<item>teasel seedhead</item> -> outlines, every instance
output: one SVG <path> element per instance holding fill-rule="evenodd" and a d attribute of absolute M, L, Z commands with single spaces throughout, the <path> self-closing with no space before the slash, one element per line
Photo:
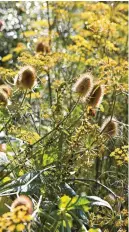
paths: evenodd
<path fill-rule="evenodd" d="M 0 90 L 0 105 L 6 106 L 8 103 L 8 97 L 7 93 L 5 93 L 1 88 Z"/>
<path fill-rule="evenodd" d="M 82 74 L 75 84 L 73 88 L 73 92 L 74 91 L 80 95 L 81 98 L 82 96 L 84 102 L 90 94 L 92 90 L 93 86 L 93 78 L 91 74 L 89 73 L 84 73 L 86 74 Z"/>
<path fill-rule="evenodd" d="M 0 152 L 5 152 L 6 150 L 6 144 L 0 144 Z"/>
<path fill-rule="evenodd" d="M 90 108 L 88 114 L 89 116 L 94 117 L 96 116 L 96 110 L 92 108 Z"/>
<path fill-rule="evenodd" d="M 27 207 L 29 215 L 30 214 L 34 213 L 33 212 L 33 204 L 31 200 L 28 196 L 24 195 L 20 195 L 20 196 L 16 198 L 13 202 L 11 206 L 11 211 L 12 211 L 18 206 L 19 206 L 23 205 Z"/>
<path fill-rule="evenodd" d="M 9 98 L 11 95 L 11 87 L 8 85 L 3 84 L 1 85 L 0 86 L 0 90 L 3 90 L 8 96 Z"/>
<path fill-rule="evenodd" d="M 101 85 L 99 85 L 95 84 L 89 97 L 88 104 L 94 108 L 98 108 L 102 101 L 104 94 L 104 87 Z"/>
<path fill-rule="evenodd" d="M 3 27 L 4 24 L 2 20 L 0 20 L 0 31 L 2 31 Z"/>
<path fill-rule="evenodd" d="M 5 83 L 5 82 L 0 76 L 0 85 L 4 85 Z"/>
<path fill-rule="evenodd" d="M 50 53 L 50 49 L 49 45 L 42 42 L 39 42 L 36 47 L 36 52 L 39 53 L 39 52 L 45 54 Z"/>
<path fill-rule="evenodd" d="M 31 66 L 26 66 L 22 68 L 19 72 L 15 80 L 16 85 L 20 88 L 23 89 L 31 89 L 33 87 L 36 80 L 36 73 L 35 69 Z"/>
<path fill-rule="evenodd" d="M 107 117 L 109 118 L 105 119 L 100 129 L 100 132 L 110 137 L 114 137 L 117 136 L 118 132 L 118 124 L 116 118 L 114 117 L 110 118 L 112 117 Z"/>

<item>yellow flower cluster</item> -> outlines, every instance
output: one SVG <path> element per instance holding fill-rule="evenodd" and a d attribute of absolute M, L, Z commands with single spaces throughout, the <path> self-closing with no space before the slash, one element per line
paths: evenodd
<path fill-rule="evenodd" d="M 123 164 L 127 164 L 128 162 L 128 146 L 123 146 L 120 148 L 116 148 L 110 155 L 110 157 L 114 157 L 114 158 L 116 161 L 118 166 L 122 166 Z"/>
<path fill-rule="evenodd" d="M 32 55 L 28 52 L 23 52 L 19 58 L 18 57 L 19 62 L 20 62 L 25 65 L 29 65 L 34 67 L 39 70 L 37 71 L 40 73 L 44 71 L 46 73 L 49 69 L 54 67 L 58 62 L 59 61 L 63 58 L 63 54 L 59 53 L 57 53 L 57 52 L 50 55 L 47 54 L 47 55 L 38 54 L 34 56 Z"/>
<path fill-rule="evenodd" d="M 22 205 L 21 205 L 19 206 L 18 206 L 11 212 L 4 213 L 0 218 L 0 232 L 1 232 L 5 231 L 3 232 L 9 231 L 7 232 L 23 231 L 26 227 L 28 223 L 32 220 L 32 215 L 28 214 L 28 208 L 26 206 Z"/>

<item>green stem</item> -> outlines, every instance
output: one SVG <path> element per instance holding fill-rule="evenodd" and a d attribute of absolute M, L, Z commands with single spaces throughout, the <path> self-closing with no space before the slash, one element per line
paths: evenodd
<path fill-rule="evenodd" d="M 112 190 L 103 184 L 96 180 L 92 179 L 86 179 L 78 178 L 74 178 L 72 179 L 68 179 L 65 181 L 70 181 L 83 182 L 85 185 L 85 182 L 89 181 L 92 182 L 96 183 L 104 188 L 111 193 L 112 193 L 113 196 L 117 198 L 119 198 L 119 196 L 115 194 Z"/>
<path fill-rule="evenodd" d="M 76 107 L 80 99 L 80 96 L 77 101 L 71 110 L 66 116 L 66 117 L 63 118 L 65 119 L 61 119 L 63 120 L 59 122 L 56 127 L 55 126 L 52 130 L 42 137 L 37 141 L 30 146 L 33 147 L 34 146 L 43 140 L 49 135 L 59 128 L 60 125 L 64 123 L 71 114 Z"/>

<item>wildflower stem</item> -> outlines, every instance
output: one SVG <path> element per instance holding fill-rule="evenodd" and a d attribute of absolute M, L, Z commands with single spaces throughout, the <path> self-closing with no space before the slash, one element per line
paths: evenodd
<path fill-rule="evenodd" d="M 84 183 L 88 181 L 93 182 L 101 186 L 111 193 L 114 197 L 119 198 L 119 196 L 115 194 L 112 190 L 100 182 L 96 180 L 92 179 L 86 179 L 78 178 L 75 178 L 71 179 L 67 179 L 67 181 L 71 181 L 82 182 Z"/>
<path fill-rule="evenodd" d="M 58 129 L 60 125 L 64 123 L 64 122 L 71 114 L 76 107 L 80 99 L 80 96 L 77 101 L 73 107 L 66 116 L 67 117 L 63 117 L 65 118 L 61 120 L 63 121 L 61 121 L 49 132 L 42 137 L 37 141 L 30 146 L 32 147 L 39 143 L 40 142 L 53 132 Z"/>
<path fill-rule="evenodd" d="M 51 31 L 50 18 L 49 7 L 49 3 L 47 0 L 47 10 L 48 22 L 48 26 L 49 40 L 49 44 L 51 50 Z M 51 80 L 49 70 L 47 74 L 48 78 L 48 84 L 49 94 L 50 104 L 50 108 L 52 105 L 52 93 L 51 84 Z"/>
<path fill-rule="evenodd" d="M 23 99 L 22 100 L 19 108 L 21 108 L 23 104 L 27 94 L 27 90 L 26 90 L 23 96 Z"/>
<path fill-rule="evenodd" d="M 5 129 L 10 122 L 11 122 L 12 118 L 10 117 L 3 127 L 2 127 L 0 131 L 1 133 L 4 129 L 4 127 Z"/>
<path fill-rule="evenodd" d="M 48 83 L 49 95 L 50 107 L 52 107 L 52 93 L 51 82 L 50 73 L 49 72 L 47 73 L 48 79 Z"/>
<path fill-rule="evenodd" d="M 42 195 L 41 195 L 38 202 L 36 210 L 35 210 L 32 215 L 34 218 L 36 214 L 39 210 L 40 205 L 42 201 Z"/>

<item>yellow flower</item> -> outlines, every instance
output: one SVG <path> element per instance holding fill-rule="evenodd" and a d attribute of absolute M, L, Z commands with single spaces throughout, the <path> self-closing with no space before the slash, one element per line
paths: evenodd
<path fill-rule="evenodd" d="M 115 151 L 116 152 L 120 151 L 120 149 L 118 148 L 116 148 Z"/>
<path fill-rule="evenodd" d="M 25 215 L 24 217 L 24 221 L 31 221 L 33 217 L 31 216 L 33 215 Z"/>
<path fill-rule="evenodd" d="M 25 229 L 25 225 L 21 223 L 17 225 L 16 228 L 17 231 L 23 231 Z"/>
<path fill-rule="evenodd" d="M 1 221 L 0 223 L 0 227 L 3 227 L 4 226 L 4 222 Z"/>
<path fill-rule="evenodd" d="M 5 213 L 1 216 L 4 218 L 11 218 L 12 214 L 11 216 L 11 212 L 6 212 L 8 213 Z"/>
<path fill-rule="evenodd" d="M 119 149 L 118 154 L 122 154 L 122 150 L 120 150 Z"/>
<path fill-rule="evenodd" d="M 17 216 L 19 219 L 23 219 L 26 213 L 26 211 L 19 211 Z"/>
<path fill-rule="evenodd" d="M 13 221 L 15 223 L 19 223 L 21 220 L 18 218 L 14 218 Z"/>
<path fill-rule="evenodd" d="M 11 232 L 15 230 L 15 225 L 12 225 L 8 227 L 8 231 Z"/>
<path fill-rule="evenodd" d="M 23 210 L 27 211 L 29 209 L 24 205 L 19 205 L 21 206 L 17 206 L 17 207 L 13 209 L 13 212 L 16 212 L 20 210 Z"/>
<path fill-rule="evenodd" d="M 13 221 L 9 220 L 5 222 L 6 226 L 9 226 L 13 223 L 11 222 Z"/>

